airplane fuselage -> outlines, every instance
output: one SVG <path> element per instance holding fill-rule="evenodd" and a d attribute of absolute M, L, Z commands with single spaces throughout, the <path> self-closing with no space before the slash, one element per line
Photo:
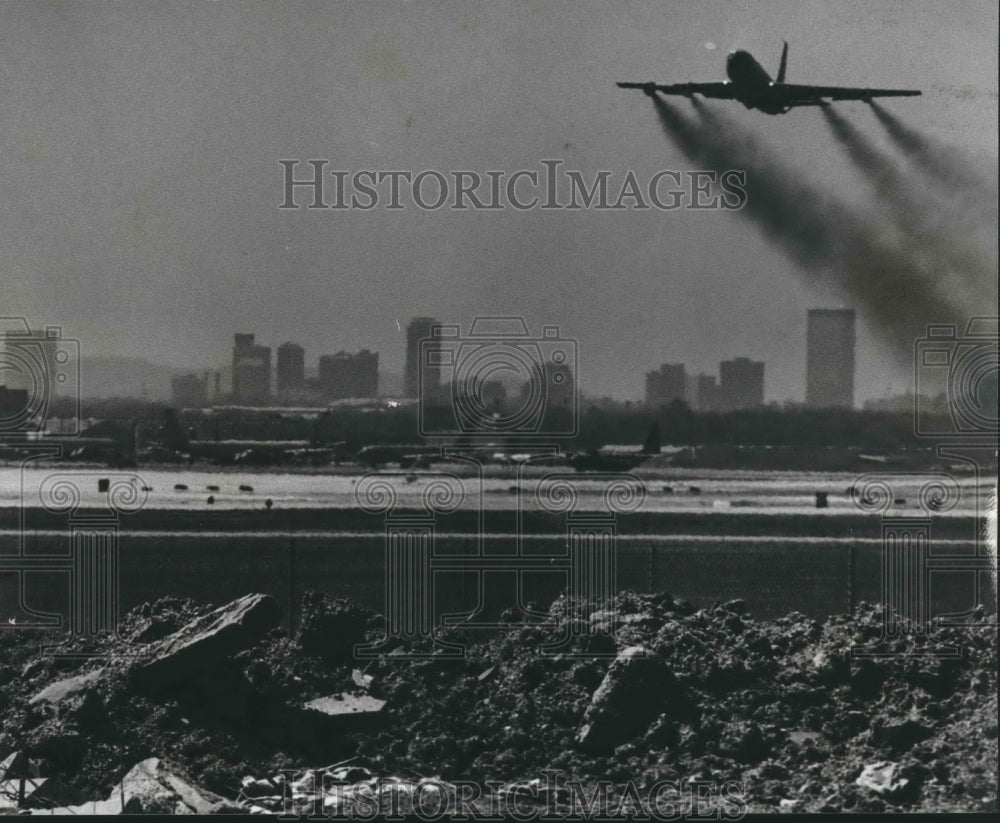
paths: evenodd
<path fill-rule="evenodd" d="M 778 114 L 785 113 L 790 109 L 780 98 L 777 87 L 768 73 L 748 51 L 738 50 L 728 54 L 726 69 L 727 75 L 733 86 L 735 98 L 749 109 L 756 109 L 769 114 Z"/>

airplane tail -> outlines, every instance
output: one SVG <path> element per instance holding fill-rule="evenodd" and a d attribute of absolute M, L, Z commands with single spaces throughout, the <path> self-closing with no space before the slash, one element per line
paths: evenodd
<path fill-rule="evenodd" d="M 788 45 L 787 41 L 784 43 L 780 61 L 779 69 L 776 80 L 777 83 L 783 83 L 785 79 L 787 65 Z"/>

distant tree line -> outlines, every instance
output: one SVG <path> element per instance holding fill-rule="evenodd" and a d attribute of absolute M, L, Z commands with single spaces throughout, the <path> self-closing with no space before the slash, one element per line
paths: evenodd
<path fill-rule="evenodd" d="M 845 446 L 878 450 L 902 449 L 928 444 L 914 434 L 913 415 L 907 412 L 765 407 L 731 412 L 696 412 L 680 400 L 655 409 L 628 405 L 581 405 L 574 435 L 563 436 L 574 429 L 571 413 L 563 408 L 540 422 L 545 431 L 559 433 L 553 440 L 572 450 L 596 449 L 609 444 L 643 445 L 654 423 L 659 426 L 659 437 L 665 446 L 731 445 L 820 447 Z M 192 439 L 292 439 L 309 441 L 319 445 L 344 442 L 351 449 L 367 445 L 421 443 L 416 406 L 402 406 L 382 409 L 332 408 L 307 418 L 274 410 L 248 414 L 226 411 L 216 415 L 181 415 Z M 165 405 L 128 398 L 84 402 L 82 410 L 84 418 L 130 420 L 162 423 Z M 443 433 L 455 429 L 445 409 L 424 417 L 425 430 Z M 73 411 L 57 400 L 50 411 L 55 416 Z M 483 438 L 454 436 L 452 443 L 475 442 Z M 498 433 L 491 441 L 501 445 L 507 438 Z"/>
<path fill-rule="evenodd" d="M 611 443 L 640 444 L 644 442 L 653 423 L 658 424 L 664 445 L 687 446 L 717 444 L 776 446 L 848 446 L 878 449 L 891 449 L 917 445 L 922 441 L 914 435 L 913 417 L 911 413 L 854 410 L 763 407 L 756 409 L 725 412 L 694 412 L 681 400 L 653 410 L 647 408 L 613 409 L 591 407 L 582 412 L 579 441 L 589 449 Z"/>

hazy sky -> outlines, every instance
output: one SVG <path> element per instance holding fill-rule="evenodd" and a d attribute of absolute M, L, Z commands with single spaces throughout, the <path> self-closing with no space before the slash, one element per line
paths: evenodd
<path fill-rule="evenodd" d="M 365 347 L 379 351 L 384 370 L 402 371 L 406 321 L 417 314 L 465 324 L 478 314 L 523 314 L 534 330 L 551 323 L 579 342 L 581 386 L 589 392 L 639 398 L 646 372 L 662 362 L 687 362 L 689 371 L 717 372 L 719 360 L 741 355 L 766 361 L 766 398 L 780 401 L 804 397 L 806 309 L 850 305 L 843 295 L 823 288 L 742 214 L 722 211 L 419 211 L 282 211 L 282 159 L 323 159 L 342 170 L 542 170 L 541 160 L 559 160 L 588 179 L 607 169 L 615 192 L 630 169 L 644 182 L 659 170 L 689 170 L 693 165 L 665 135 L 649 99 L 614 87 L 617 80 L 707 81 L 724 79 L 726 53 L 746 47 L 774 74 L 783 40 L 790 42 L 788 82 L 920 88 L 925 96 L 885 103 L 899 119 L 995 176 L 997 149 L 997 3 L 993 2 L 579 2 L 463 2 L 228 3 L 4 3 L 0 8 L 0 123 L 2 311 L 62 327 L 81 340 L 84 354 L 133 356 L 184 369 L 221 365 L 229 360 L 233 332 L 252 331 L 268 346 L 291 339 L 305 345 L 309 365 L 322 353 Z M 870 182 L 849 162 L 819 110 L 802 109 L 774 118 L 722 101 L 710 104 L 754 134 L 814 187 L 865 209 L 878 209 Z M 861 306 L 859 310 L 858 399 L 903 389 L 909 375 L 891 368 Z M 896 150 L 865 103 L 844 103 L 837 111 L 888 154 Z M 996 247 L 977 247 L 995 276 Z"/>

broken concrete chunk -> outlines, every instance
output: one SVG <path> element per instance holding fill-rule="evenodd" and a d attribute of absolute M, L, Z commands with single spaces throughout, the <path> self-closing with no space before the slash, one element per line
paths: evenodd
<path fill-rule="evenodd" d="M 896 763 L 885 761 L 881 761 L 864 766 L 860 775 L 855 781 L 856 785 L 869 790 L 881 796 L 890 798 L 899 796 L 907 791 L 910 781 L 899 776 L 899 767 Z"/>
<path fill-rule="evenodd" d="M 332 734 L 369 728 L 383 721 L 385 701 L 366 694 L 357 695 L 339 694 L 314 699 L 304 704 L 298 714 L 303 729 L 316 733 Z"/>
<path fill-rule="evenodd" d="M 613 610 L 600 610 L 590 614 L 589 619 L 592 629 L 599 632 L 612 633 L 627 626 L 650 623 L 656 619 L 650 613 L 638 613 L 622 614 Z"/>
<path fill-rule="evenodd" d="M 683 717 L 690 714 L 692 707 L 690 701 L 664 660 L 642 646 L 632 646 L 621 651 L 595 692 L 584 715 L 576 737 L 578 745 L 590 751 L 608 751 L 643 732 L 662 713 Z"/>
<path fill-rule="evenodd" d="M 97 683 L 104 676 L 104 669 L 102 668 L 89 673 L 75 676 L 54 682 L 30 699 L 29 703 L 33 705 L 46 704 L 57 705 L 68 699 L 81 695 Z"/>
<path fill-rule="evenodd" d="M 22 751 L 15 751 L 7 756 L 4 760 L 0 761 L 0 781 L 12 780 L 24 777 L 39 776 L 36 774 L 32 774 L 32 765 L 27 755 Z"/>
<path fill-rule="evenodd" d="M 234 601 L 188 624 L 152 647 L 152 658 L 138 666 L 136 675 L 140 682 L 150 686 L 164 687 L 185 679 L 204 669 L 216 667 L 220 661 L 251 647 L 280 622 L 280 607 L 273 596 L 262 594 L 251 594 Z"/>
<path fill-rule="evenodd" d="M 823 734 L 807 730 L 794 730 L 787 733 L 787 739 L 797 746 L 814 745 L 824 740 Z"/>
<path fill-rule="evenodd" d="M 368 690 L 374 681 L 374 676 L 365 673 L 358 669 L 352 669 L 352 681 L 358 686 Z"/>
<path fill-rule="evenodd" d="M 269 779 L 257 779 L 251 776 L 247 776 L 242 780 L 241 791 L 244 797 L 253 799 L 269 797 L 277 795 L 280 796 L 281 788 L 277 783 Z"/>
<path fill-rule="evenodd" d="M 336 716 L 360 713 L 376 713 L 381 711 L 385 705 L 385 701 L 368 695 L 349 695 L 344 694 L 317 698 L 306 703 L 304 708 L 322 713 L 329 716 Z"/>
<path fill-rule="evenodd" d="M 0 813 L 24 809 L 40 809 L 66 805 L 77 802 L 81 799 L 78 792 L 69 789 L 56 778 L 46 778 L 33 777 L 15 780 L 0 780 Z"/>
<path fill-rule="evenodd" d="M 85 814 L 115 815 L 120 814 L 208 814 L 234 810 L 234 804 L 218 795 L 196 786 L 169 767 L 158 758 L 150 758 L 137 764 L 123 779 L 106 800 L 89 802 L 78 805 L 36 810 L 36 814 L 72 815 Z"/>

